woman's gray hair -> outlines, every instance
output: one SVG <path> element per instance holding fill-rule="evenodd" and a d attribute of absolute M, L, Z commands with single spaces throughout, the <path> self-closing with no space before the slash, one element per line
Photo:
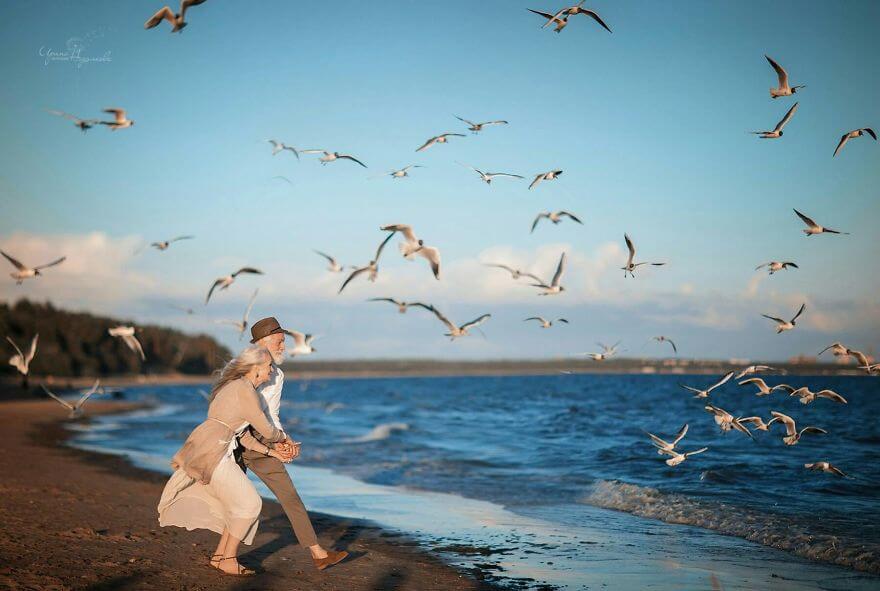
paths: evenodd
<path fill-rule="evenodd" d="M 212 388 L 210 400 L 212 401 L 219 390 L 229 383 L 246 375 L 254 366 L 266 363 L 267 357 L 270 363 L 272 359 L 270 354 L 263 346 L 252 345 L 247 347 L 237 356 L 229 361 L 222 369 L 217 372 L 219 375 L 217 380 Z"/>

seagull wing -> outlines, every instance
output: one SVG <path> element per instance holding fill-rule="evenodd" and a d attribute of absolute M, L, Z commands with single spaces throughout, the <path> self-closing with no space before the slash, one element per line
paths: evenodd
<path fill-rule="evenodd" d="M 786 71 L 774 60 L 765 54 L 765 57 L 769 63 L 777 73 L 779 86 L 781 88 L 786 88 L 789 86 L 788 79 L 788 75 Z"/>
<path fill-rule="evenodd" d="M 381 227 L 379 230 L 393 232 L 400 232 L 408 242 L 418 242 L 418 239 L 410 225 L 404 224 L 392 224 Z"/>
<path fill-rule="evenodd" d="M 432 145 L 437 141 L 438 137 L 433 137 L 429 139 L 423 144 L 423 145 L 416 150 L 416 152 L 424 151 L 426 149 Z"/>
<path fill-rule="evenodd" d="M 708 450 L 708 447 L 704 447 L 693 451 L 685 452 L 683 456 L 687 457 L 701 453 L 702 453 Z"/>
<path fill-rule="evenodd" d="M 259 289 L 256 289 L 250 299 L 243 318 L 243 324 L 246 326 L 251 311 L 259 291 Z"/>
<path fill-rule="evenodd" d="M 328 262 L 332 265 L 338 265 L 338 264 L 335 258 L 327 254 L 320 251 L 314 250 L 312 251 L 328 260 Z"/>
<path fill-rule="evenodd" d="M 667 338 L 666 341 L 669 342 L 673 349 L 675 354 L 677 354 L 677 348 L 675 344 L 672 340 Z"/>
<path fill-rule="evenodd" d="M 567 211 L 563 210 L 562 210 L 558 212 L 559 217 L 560 216 L 567 216 L 573 221 L 580 224 L 584 223 L 577 217 L 573 214 Z"/>
<path fill-rule="evenodd" d="M 26 268 L 21 262 L 2 251 L 0 251 L 0 255 L 1 254 L 12 264 L 20 271 L 26 270 Z"/>
<path fill-rule="evenodd" d="M 183 240 L 193 239 L 196 238 L 192 235 L 182 235 L 184 236 L 179 236 L 171 239 L 169 242 L 170 243 Z"/>
<path fill-rule="evenodd" d="M 871 136 L 875 141 L 877 140 L 877 136 L 873 129 L 871 128 L 863 128 L 860 130 Z"/>
<path fill-rule="evenodd" d="M 145 361 L 145 355 L 142 347 L 139 341 L 136 336 L 132 335 L 126 335 L 122 337 L 124 341 L 132 351 L 136 352 L 141 357 L 142 361 Z"/>
<path fill-rule="evenodd" d="M 674 443 L 669 443 L 653 434 L 649 432 L 645 431 L 646 434 L 651 438 L 652 442 L 655 446 L 659 448 L 663 448 L 667 449 L 671 447 L 674 447 Z"/>
<path fill-rule="evenodd" d="M 816 392 L 816 396 L 827 398 L 841 404 L 848 404 L 845 398 L 832 390 L 824 389 Z"/>
<path fill-rule="evenodd" d="M 346 155 L 340 155 L 336 158 L 343 159 L 348 159 L 354 162 L 355 162 L 365 168 L 367 168 L 367 167 L 364 163 L 357 159 L 352 156 Z"/>
<path fill-rule="evenodd" d="M 123 123 L 126 119 L 126 113 L 124 109 L 116 108 L 105 108 L 102 112 L 110 113 L 114 114 L 116 123 Z"/>
<path fill-rule="evenodd" d="M 737 383 L 738 385 L 743 386 L 751 384 L 757 385 L 756 386 L 761 389 L 767 388 L 767 386 L 763 379 L 759 378 L 751 378 Z"/>
<path fill-rule="evenodd" d="M 673 446 L 677 444 L 687 434 L 689 426 L 686 422 L 680 429 L 673 440 L 672 443 Z"/>
<path fill-rule="evenodd" d="M 380 297 L 376 298 L 370 298 L 366 301 L 382 301 L 392 303 L 396 305 L 402 305 L 402 303 L 392 298 L 386 297 Z"/>
<path fill-rule="evenodd" d="M 819 227 L 812 219 L 795 209 L 793 210 L 807 226 L 814 227 Z"/>
<path fill-rule="evenodd" d="M 208 303 L 213 293 L 217 286 L 221 284 L 223 281 L 222 277 L 221 279 L 217 279 L 212 285 L 212 286 L 209 291 L 206 298 L 205 303 L 206 305 Z"/>
<path fill-rule="evenodd" d="M 144 27 L 146 29 L 151 29 L 158 25 L 163 19 L 174 25 L 174 13 L 167 5 L 158 11 L 145 22 Z"/>
<path fill-rule="evenodd" d="M 627 234 L 625 234 L 625 240 L 629 253 L 627 266 L 631 265 L 633 261 L 635 254 L 635 248 L 633 243 Z"/>
<path fill-rule="evenodd" d="M 795 320 L 804 312 L 805 308 L 805 303 L 802 303 L 802 306 L 800 307 L 798 311 L 792 319 L 791 321 L 793 324 Z"/>
<path fill-rule="evenodd" d="M 422 247 L 415 253 L 418 255 L 426 259 L 430 264 L 433 273 L 436 279 L 440 280 L 440 267 L 441 259 L 439 250 L 434 247 Z"/>
<path fill-rule="evenodd" d="M 790 120 L 796 111 L 798 107 L 799 103 L 795 103 L 789 110 L 783 118 L 783 119 L 779 121 L 773 131 L 781 131 L 784 127 Z"/>
<path fill-rule="evenodd" d="M 296 347 L 300 347 L 306 344 L 307 335 L 298 331 L 292 330 L 286 330 L 285 332 L 294 339 L 294 343 Z"/>
<path fill-rule="evenodd" d="M 18 354 L 19 358 L 24 359 L 24 356 L 22 352 L 14 341 L 8 336 L 7 335 L 6 339 L 14 348 Z"/>
<path fill-rule="evenodd" d="M 185 19 L 185 14 L 188 8 L 194 6 L 201 4 L 207 0 L 181 0 L 180 11 L 182 21 Z"/>
<path fill-rule="evenodd" d="M 35 267 L 36 268 L 33 269 L 38 270 L 51 267 L 60 264 L 66 260 L 66 256 L 58 259 L 49 263 Z"/>
<path fill-rule="evenodd" d="M 771 415 L 785 426 L 786 430 L 786 434 L 790 436 L 796 434 L 796 424 L 794 420 L 789 416 L 777 411 L 771 411 Z"/>
<path fill-rule="evenodd" d="M 566 254 L 567 253 L 563 252 L 558 263 L 557 268 L 550 285 L 554 287 L 559 286 L 560 281 L 566 265 Z"/>
<path fill-rule="evenodd" d="M 463 118 L 456 115 L 454 115 L 454 117 L 467 124 L 472 127 L 476 126 L 477 125 L 473 122 Z"/>
<path fill-rule="evenodd" d="M 393 236 L 395 232 L 390 232 L 386 238 L 382 241 L 377 249 L 374 260 L 378 263 L 379 258 L 385 246 L 390 240 Z"/>
<path fill-rule="evenodd" d="M 841 138 L 833 154 L 833 157 L 837 156 L 841 149 L 846 144 L 850 137 L 850 133 L 845 133 Z"/>
<path fill-rule="evenodd" d="M 482 315 L 475 319 L 462 325 L 459 330 L 465 331 L 470 328 L 478 326 L 483 323 L 491 317 L 491 314 L 486 313 Z"/>
<path fill-rule="evenodd" d="M 547 19 L 548 19 L 548 24 L 550 21 L 557 20 L 557 19 L 556 15 L 552 15 L 547 13 L 531 9 L 526 9 Z M 545 27 L 546 25 L 547 23 L 545 23 Z"/>
<path fill-rule="evenodd" d="M 530 190 L 537 185 L 543 180 L 546 173 L 541 173 L 537 175 L 536 175 L 534 179 L 528 188 Z"/>
<path fill-rule="evenodd" d="M 40 385 L 46 394 L 61 404 L 69 410 L 74 412 L 75 408 L 73 405 L 51 392 L 45 385 Z"/>
<path fill-rule="evenodd" d="M 734 376 L 734 372 L 730 371 L 718 382 L 709 388 L 706 392 L 710 392 L 715 389 L 723 385 L 727 382 Z"/>
<path fill-rule="evenodd" d="M 761 315 L 764 317 L 775 321 L 778 323 L 784 323 L 787 322 L 780 318 L 774 317 L 764 314 Z"/>
<path fill-rule="evenodd" d="M 547 212 L 543 212 L 538 214 L 534 220 L 532 225 L 531 228 L 530 233 L 533 233 L 534 230 L 542 218 L 549 218 L 549 213 Z"/>
<path fill-rule="evenodd" d="M 364 267 L 358 268 L 350 274 L 339 289 L 338 293 L 341 293 L 345 288 L 354 278 L 370 269 L 369 265 Z"/>
<path fill-rule="evenodd" d="M 446 325 L 451 332 L 454 332 L 457 328 L 453 323 L 438 310 L 432 306 L 428 309 L 430 309 L 441 322 Z"/>
<path fill-rule="evenodd" d="M 257 274 L 261 275 L 265 273 L 255 268 L 251 267 L 243 267 L 238 270 L 232 274 L 232 277 L 236 277 L 240 274 Z"/>
<path fill-rule="evenodd" d="M 36 333 L 32 339 L 28 353 L 25 360 L 28 365 L 33 359 L 36 353 L 39 337 L 39 333 Z"/>
<path fill-rule="evenodd" d="M 612 32 L 610 28 L 607 25 L 600 17 L 597 13 L 591 10 L 585 9 L 581 9 L 580 13 L 584 14 L 591 17 L 610 33 Z"/>
<path fill-rule="evenodd" d="M 524 321 L 535 320 L 536 320 L 542 323 L 546 323 L 547 321 L 542 317 L 531 317 L 524 319 Z"/>

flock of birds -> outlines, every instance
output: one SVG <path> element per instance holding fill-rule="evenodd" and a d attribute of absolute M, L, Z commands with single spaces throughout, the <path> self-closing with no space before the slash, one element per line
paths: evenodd
<path fill-rule="evenodd" d="M 367 264 L 344 266 L 332 255 L 316 250 L 327 262 L 329 272 L 346 275 L 338 290 L 339 295 L 359 277 L 375 283 L 379 272 L 379 260 L 385 247 L 394 236 L 399 236 L 399 253 L 406 261 L 425 260 L 435 280 L 441 280 L 441 253 L 437 247 L 424 243 L 409 224 L 395 223 L 378 228 L 385 233 Z M 735 430 L 753 439 L 751 429 L 768 432 L 774 423 L 785 427 L 784 444 L 794 446 L 804 434 L 825 434 L 825 430 L 811 425 L 798 430 L 795 418 L 774 410 L 767 422 L 760 416 L 737 417 L 714 404 L 705 404 L 705 410 L 712 415 L 722 432 Z M 464 337 L 491 318 L 489 312 L 462 324 L 452 321 L 431 303 L 407 302 L 391 297 L 373 297 L 367 301 L 391 303 L 401 314 L 414 307 L 430 312 L 443 324 L 450 339 Z M 562 251 L 550 281 L 502 262 L 485 263 L 486 267 L 504 270 L 515 282 L 525 277 L 540 296 L 556 296 L 566 291 L 562 283 L 568 256 Z M 756 396 L 767 396 L 782 390 L 805 405 L 820 399 L 846 404 L 844 397 L 830 390 L 811 391 L 807 386 L 795 388 L 785 384 L 768 385 L 762 377 L 748 377 L 738 385 L 757 387 Z M 560 34 L 575 16 L 583 14 L 610 33 L 611 29 L 597 12 L 583 7 L 583 1 L 552 13 L 527 9 L 544 19 L 541 29 L 551 26 Z M 346 160 L 367 169 L 363 160 L 352 155 L 322 148 L 301 149 L 277 139 L 269 139 L 273 156 L 289 151 L 298 161 L 301 155 L 320 155 L 318 161 L 323 165 Z M 104 112 L 114 114 L 114 120 L 84 119 L 56 109 L 48 112 L 71 120 L 84 133 L 96 125 L 104 125 L 112 131 L 130 128 L 135 124 L 122 108 L 107 108 Z M 187 25 L 187 9 L 203 4 L 206 0 L 182 0 L 176 13 L 166 5 L 148 19 L 143 27 L 151 29 L 166 21 L 174 32 L 181 32 Z M 648 433 L 659 455 L 669 455 L 668 466 L 677 466 L 693 455 L 708 451 L 706 447 L 683 452 L 677 447 L 689 430 L 686 423 L 670 442 Z M 17 284 L 40 276 L 43 270 L 64 263 L 66 256 L 42 265 L 29 267 L 5 252 L 0 252 L 16 269 L 10 274 Z M 771 99 L 793 96 L 807 86 L 803 84 L 790 85 L 788 72 L 770 56 L 764 56 L 777 75 L 778 85 L 770 89 Z M 738 380 L 773 368 L 755 365 L 738 372 L 728 372 L 721 380 L 705 388 L 682 386 L 700 399 L 708 399 L 712 392 L 734 378 Z M 263 275 L 257 267 L 245 266 L 213 281 L 203 304 L 207 306 L 216 293 L 229 289 L 240 275 Z M 666 261 L 637 261 L 635 244 L 627 232 L 623 235 L 628 255 L 621 268 L 625 277 L 633 277 L 640 266 L 666 266 Z M 857 360 L 859 368 L 869 374 L 880 373 L 879 364 L 871 364 L 865 355 L 840 343 L 835 343 L 822 351 L 831 350 L 834 355 L 851 357 Z M 146 358 L 133 326 L 120 326 L 109 329 L 109 334 L 120 339 L 142 359 Z M 533 233 L 543 219 L 557 225 L 565 219 L 583 225 L 582 220 L 571 211 L 539 211 L 530 226 Z M 764 139 L 780 139 L 799 108 L 796 101 L 773 129 L 751 132 Z M 38 338 L 36 334 L 26 355 L 7 337 L 17 352 L 9 362 L 25 375 L 36 352 Z M 496 179 L 525 180 L 526 176 L 508 172 L 489 172 L 461 162 L 489 186 Z M 291 331 L 295 346 L 288 350 L 293 356 L 310 354 L 316 350 L 311 345 L 314 335 Z M 819 224 L 799 210 L 793 210 L 806 226 L 803 231 L 807 236 L 845 233 Z M 430 137 L 414 150 L 419 153 L 450 142 L 451 138 L 465 138 L 465 133 L 446 132 Z M 477 122 L 454 115 L 471 134 L 479 134 L 489 127 L 510 125 L 502 119 Z M 833 153 L 835 158 L 849 141 L 866 135 L 877 140 L 873 128 L 864 127 L 843 133 Z M 803 303 L 791 319 L 763 315 L 776 323 L 777 334 L 794 329 L 807 306 Z M 564 172 L 560 168 L 532 174 L 528 189 L 532 191 L 544 183 L 558 180 Z M 600 352 L 582 353 L 598 363 L 618 354 L 619 342 L 609 347 L 599 342 Z M 241 320 L 217 321 L 232 325 L 242 337 L 248 327 L 248 318 L 257 294 L 255 290 Z M 767 268 L 770 275 L 783 270 L 800 268 L 794 261 L 768 261 L 755 269 Z M 79 413 L 85 401 L 100 389 L 97 383 L 73 405 L 46 391 L 75 414 Z M 547 330 L 558 323 L 569 324 L 565 318 L 550 319 L 537 315 L 523 319 Z M 420 164 L 411 164 L 382 174 L 396 180 L 407 178 Z M 842 471 L 827 462 L 806 463 L 805 468 L 843 475 Z M 158 251 L 166 251 L 176 242 L 194 238 L 190 236 L 180 236 L 172 239 L 154 242 L 150 245 Z M 668 343 L 677 355 L 677 345 L 666 335 L 651 337 L 658 343 Z M 191 315 L 193 308 L 180 308 Z"/>

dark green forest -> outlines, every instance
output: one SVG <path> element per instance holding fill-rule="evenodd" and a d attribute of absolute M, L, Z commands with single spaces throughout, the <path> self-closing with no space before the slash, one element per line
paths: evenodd
<path fill-rule="evenodd" d="M 16 351 L 5 339 L 10 336 L 22 350 L 26 352 L 35 333 L 39 333 L 39 341 L 36 355 L 30 366 L 31 376 L 98 376 L 102 375 L 183 373 L 188 374 L 209 374 L 231 357 L 231 352 L 208 335 L 188 335 L 176 330 L 152 325 L 137 326 L 136 336 L 142 345 L 147 360 L 142 362 L 138 355 L 130 350 L 121 339 L 112 337 L 107 333 L 110 327 L 135 324 L 130 320 L 102 317 L 84 313 L 61 310 L 48 303 L 37 303 L 23 299 L 12 305 L 0 302 L 0 374 L 11 375 L 17 371 L 6 362 Z"/>

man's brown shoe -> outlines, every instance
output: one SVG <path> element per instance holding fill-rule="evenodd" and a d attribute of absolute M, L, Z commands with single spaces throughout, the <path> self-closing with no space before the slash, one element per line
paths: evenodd
<path fill-rule="evenodd" d="M 348 551 L 331 551 L 333 550 L 327 552 L 327 557 L 319 559 L 313 558 L 315 565 L 318 570 L 323 570 L 340 562 L 348 556 Z"/>

